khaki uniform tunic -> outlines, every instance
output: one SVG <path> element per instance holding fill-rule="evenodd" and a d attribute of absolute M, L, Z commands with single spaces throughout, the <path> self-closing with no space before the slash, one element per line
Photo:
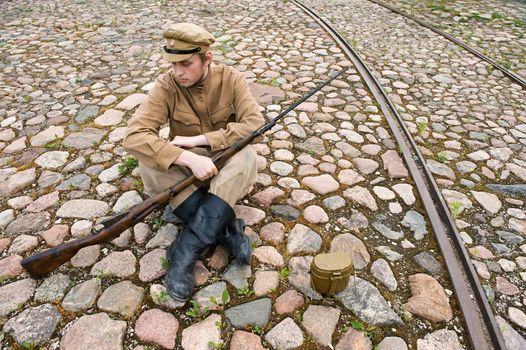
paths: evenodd
<path fill-rule="evenodd" d="M 215 152 L 228 147 L 264 124 L 264 119 L 255 100 L 251 95 L 244 76 L 233 68 L 212 64 L 207 77 L 204 81 L 189 88 L 182 87 L 177 84 L 172 70 L 158 77 L 154 86 L 129 122 L 123 143 L 124 148 L 139 160 L 139 169 L 146 192 L 154 195 L 167 189 L 192 173 L 188 168 L 172 164 L 184 150 L 159 137 L 159 129 L 168 122 L 170 131 L 168 139 L 172 140 L 176 136 L 193 136 L 205 134 L 211 147 L 191 149 L 196 153 L 210 156 Z M 257 172 L 255 151 L 251 146 L 247 146 L 230 159 L 215 177 L 211 179 L 209 191 L 220 197 L 232 206 L 247 189 L 255 183 Z M 196 186 L 191 186 L 170 201 L 171 206 L 175 208 L 195 190 Z"/>

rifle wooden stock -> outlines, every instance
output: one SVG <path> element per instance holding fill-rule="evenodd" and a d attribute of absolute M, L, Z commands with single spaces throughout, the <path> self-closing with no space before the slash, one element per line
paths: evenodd
<path fill-rule="evenodd" d="M 30 275 L 35 278 L 42 278 L 69 260 L 82 248 L 93 245 L 108 242 L 119 236 L 123 231 L 141 221 L 154 210 L 167 204 L 171 196 L 176 195 L 197 180 L 194 175 L 190 175 L 171 188 L 148 199 L 134 207 L 128 212 L 119 214 L 102 222 L 103 228 L 99 229 L 94 228 L 89 235 L 80 239 L 71 241 L 43 251 L 23 259 L 21 264 Z M 305 95 L 268 123 L 239 140 L 228 148 L 216 154 L 212 159 L 218 169 L 222 168 L 227 160 L 247 145 L 276 125 L 276 122 L 346 71 L 346 68 Z"/>

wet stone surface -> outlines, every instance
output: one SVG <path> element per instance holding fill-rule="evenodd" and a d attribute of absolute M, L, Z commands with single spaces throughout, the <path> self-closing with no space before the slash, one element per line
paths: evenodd
<path fill-rule="evenodd" d="M 0 314 L 3 320 L 2 348 L 24 348 L 29 343 L 51 349 L 144 349 L 149 348 L 318 349 L 332 346 L 337 349 L 446 349 L 469 348 L 461 315 L 423 205 L 387 122 L 355 68 L 331 38 L 292 2 L 186 1 L 137 2 L 65 1 L 58 4 L 40 0 L 32 2 L 1 2 L 0 39 L 0 281 Z M 526 214 L 524 208 L 526 120 L 523 103 L 524 90 L 468 53 L 368 1 L 328 0 L 312 4 L 336 25 L 371 66 L 403 118 L 431 168 L 494 308 L 509 349 L 524 347 L 524 294 Z M 51 275 L 39 280 L 29 279 L 19 262 L 33 253 L 86 235 L 104 219 L 146 199 L 138 169 L 122 170 L 130 155 L 121 147 L 126 124 L 152 87 L 156 77 L 170 67 L 158 51 L 165 18 L 184 18 L 210 29 L 217 39 L 212 48 L 214 60 L 242 71 L 265 116 L 270 119 L 316 85 L 346 66 L 350 70 L 289 114 L 257 144 L 259 177 L 251 192 L 235 204 L 236 216 L 244 219 L 254 250 L 250 267 L 237 263 L 224 248 L 212 248 L 201 256 L 194 273 L 198 282 L 189 302 L 172 300 L 162 282 L 167 263 L 164 253 L 183 227 L 169 211 L 154 213 L 111 242 L 85 248 Z M 394 3 L 444 25 L 467 41 L 475 43 L 520 74 L 524 74 L 524 10 L 518 2 L 452 1 L 443 7 L 399 0 Z M 346 289 L 332 298 L 317 293 L 310 284 L 309 267 L 316 253 L 343 251 L 353 256 L 354 272 Z M 378 327 L 373 331 L 355 330 L 356 322 Z"/>

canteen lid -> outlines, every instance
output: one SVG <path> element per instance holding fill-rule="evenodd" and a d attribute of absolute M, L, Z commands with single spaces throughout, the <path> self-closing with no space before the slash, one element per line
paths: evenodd
<path fill-rule="evenodd" d="M 316 255 L 313 262 L 316 267 L 321 270 L 326 270 L 330 271 L 337 270 L 343 270 L 349 268 L 352 264 L 352 259 L 351 255 L 345 252 L 334 252 L 332 253 L 328 253 Z"/>

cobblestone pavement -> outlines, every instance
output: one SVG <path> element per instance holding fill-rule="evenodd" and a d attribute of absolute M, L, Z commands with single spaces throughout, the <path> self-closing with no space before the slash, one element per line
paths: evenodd
<path fill-rule="evenodd" d="M 398 7 L 407 13 L 416 15 L 437 27 L 450 33 L 475 47 L 507 68 L 512 70 L 523 77 L 526 77 L 526 53 L 524 49 L 526 42 L 525 32 L 526 24 L 526 3 L 517 1 L 435 1 L 423 2 L 403 0 L 389 1 L 389 5 Z"/>
<path fill-rule="evenodd" d="M 164 251 L 182 227 L 169 212 L 159 213 L 127 231 L 110 244 L 86 248 L 47 279 L 33 280 L 19 267 L 22 258 L 42 249 L 86 235 L 101 218 L 120 212 L 142 201 L 142 186 L 135 165 L 120 145 L 127 120 L 152 86 L 155 77 L 169 66 L 160 59 L 161 29 L 173 19 L 198 23 L 212 30 L 218 39 L 213 50 L 216 60 L 244 71 L 267 117 L 271 118 L 334 71 L 351 65 L 327 34 L 291 2 L 257 2 L 187 1 L 163 4 L 141 1 L 119 2 L 68 1 L 58 5 L 46 1 L 1 3 L 0 56 L 2 102 L 0 108 L 0 277 L 0 316 L 2 320 L 2 343 L 5 348 L 95 349 L 208 348 L 291 349 L 296 348 L 377 349 L 460 349 L 469 346 L 443 262 L 389 128 L 355 70 L 303 104 L 256 145 L 260 172 L 256 186 L 235 208 L 237 215 L 244 218 L 255 247 L 251 267 L 239 266 L 219 247 L 209 252 L 196 267 L 197 285 L 192 303 L 181 305 L 170 299 L 162 284 Z M 357 48 L 381 74 L 427 156 L 449 202 L 497 311 L 501 314 L 500 323 L 512 350 L 524 345 L 524 286 L 526 221 L 521 196 L 526 169 L 522 145 L 525 139 L 523 90 L 440 38 L 376 8 L 367 21 L 358 15 L 372 5 L 361 0 L 342 3 L 335 2 L 334 21 L 342 21 L 341 15 L 353 16 L 345 29 Z M 357 273 L 347 289 L 332 298 L 323 298 L 309 286 L 308 267 L 315 253 L 342 250 L 352 253 Z M 489 184 L 519 184 L 511 194 L 500 193 L 510 187 L 485 188 Z M 380 28 L 395 23 L 393 32 Z"/>

